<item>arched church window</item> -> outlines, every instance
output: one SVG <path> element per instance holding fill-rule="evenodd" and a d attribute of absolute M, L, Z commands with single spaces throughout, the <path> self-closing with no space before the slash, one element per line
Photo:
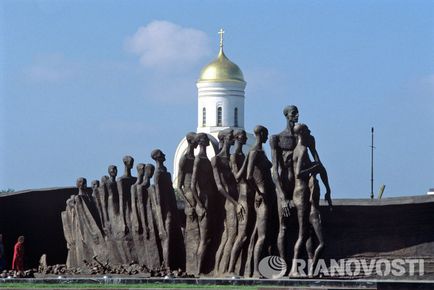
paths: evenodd
<path fill-rule="evenodd" d="M 234 126 L 237 127 L 238 127 L 238 110 L 237 106 L 234 110 Z"/>
<path fill-rule="evenodd" d="M 218 107 L 217 110 L 217 126 L 222 126 L 222 107 Z"/>
<path fill-rule="evenodd" d="M 203 107 L 202 114 L 202 126 L 205 127 L 206 125 L 206 109 L 207 108 Z"/>

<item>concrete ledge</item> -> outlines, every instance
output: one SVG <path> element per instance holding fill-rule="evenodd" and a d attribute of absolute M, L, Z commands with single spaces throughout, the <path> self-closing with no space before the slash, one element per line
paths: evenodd
<path fill-rule="evenodd" d="M 424 195 L 420 196 L 410 196 L 394 197 L 379 199 L 333 199 L 333 205 L 336 206 L 381 206 L 396 205 L 413 204 L 411 205 L 417 204 L 434 203 L 434 195 Z M 320 201 L 321 206 L 326 206 L 326 202 L 323 200 Z"/>
<path fill-rule="evenodd" d="M 37 284 L 61 284 L 65 285 L 72 284 L 118 285 L 151 284 L 162 284 L 167 290 L 167 286 L 171 284 L 182 284 L 210 286 L 214 285 L 227 286 L 256 286 L 260 287 L 271 286 L 277 286 L 273 289 L 293 289 L 294 287 L 303 289 L 378 289 L 382 290 L 389 289 L 398 290 L 403 289 L 407 290 L 414 289 L 434 289 L 434 280 L 426 281 L 403 280 L 399 281 L 393 280 L 374 280 L 362 279 L 358 280 L 318 279 L 277 279 L 273 280 L 265 279 L 253 279 L 245 278 L 237 279 L 185 278 L 142 278 L 112 277 L 104 278 L 100 276 L 95 277 L 67 278 L 42 278 L 22 279 L 16 278 L 4 279 L 0 279 L 0 289 L 3 284 L 26 283 L 33 284 L 30 288 L 34 289 Z"/>

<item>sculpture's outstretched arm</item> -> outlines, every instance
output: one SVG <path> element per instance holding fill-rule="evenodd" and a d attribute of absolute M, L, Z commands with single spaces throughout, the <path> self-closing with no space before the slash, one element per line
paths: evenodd
<path fill-rule="evenodd" d="M 325 198 L 327 201 L 330 207 L 332 207 L 331 193 L 331 189 L 329 183 L 327 171 L 323 165 L 320 160 L 319 155 L 316 149 L 316 144 L 315 139 L 312 135 L 311 137 L 309 147 L 308 147 L 315 161 L 316 162 L 320 164 L 320 169 L 319 171 L 320 177 L 326 189 Z"/>

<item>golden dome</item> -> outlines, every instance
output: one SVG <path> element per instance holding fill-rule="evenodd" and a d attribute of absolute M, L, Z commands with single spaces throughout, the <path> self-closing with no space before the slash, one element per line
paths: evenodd
<path fill-rule="evenodd" d="M 223 51 L 222 45 L 221 45 L 219 53 L 216 59 L 204 67 L 201 72 L 198 82 L 211 82 L 232 81 L 245 82 L 243 74 L 240 68 L 234 63 L 229 60 L 226 56 Z"/>

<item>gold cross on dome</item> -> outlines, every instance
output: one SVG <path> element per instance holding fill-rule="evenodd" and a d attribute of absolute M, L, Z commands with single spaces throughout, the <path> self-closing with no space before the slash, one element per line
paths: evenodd
<path fill-rule="evenodd" d="M 223 28 L 222 27 L 218 33 L 219 35 L 220 33 L 220 46 L 222 49 L 223 45 L 223 35 L 225 32 Z"/>

